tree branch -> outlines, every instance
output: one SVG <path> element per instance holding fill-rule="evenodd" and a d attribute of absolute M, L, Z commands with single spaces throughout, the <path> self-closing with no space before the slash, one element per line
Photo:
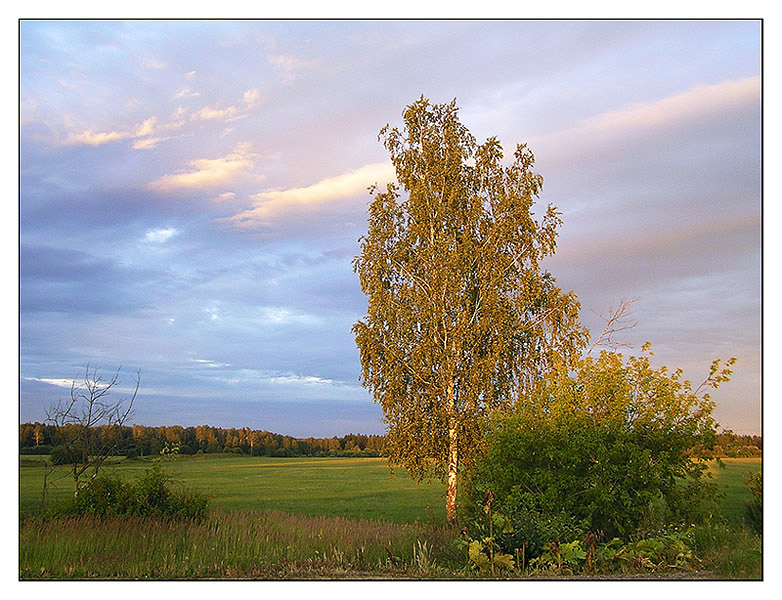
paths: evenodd
<path fill-rule="evenodd" d="M 587 351 L 586 356 L 589 356 L 592 351 L 597 347 L 607 347 L 614 350 L 619 347 L 630 347 L 630 344 L 618 342 L 613 337 L 618 333 L 635 328 L 638 322 L 630 319 L 632 305 L 640 299 L 636 298 L 630 300 L 622 298 L 616 310 L 609 306 L 608 317 L 595 313 L 606 322 L 605 327 L 600 335 Z"/>

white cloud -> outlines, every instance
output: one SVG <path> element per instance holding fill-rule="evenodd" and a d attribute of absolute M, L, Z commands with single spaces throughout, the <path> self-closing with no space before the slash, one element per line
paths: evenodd
<path fill-rule="evenodd" d="M 324 179 L 310 186 L 283 190 L 274 190 L 254 195 L 255 207 L 238 214 L 227 220 L 237 227 L 248 228 L 266 225 L 272 220 L 298 213 L 325 210 L 339 203 L 362 194 L 366 196 L 369 186 L 376 183 L 380 186 L 395 179 L 395 170 L 389 161 L 367 165 L 351 172 Z"/>
<path fill-rule="evenodd" d="M 235 198 L 236 194 L 233 192 L 226 192 L 221 194 L 211 199 L 215 202 L 223 202 L 231 200 Z"/>
<path fill-rule="evenodd" d="M 278 55 L 269 55 L 267 59 L 280 73 L 279 77 L 282 83 L 287 84 L 291 83 L 299 77 L 300 72 L 317 68 L 321 65 L 320 60 L 308 60 L 289 55 L 276 54 Z"/>
<path fill-rule="evenodd" d="M 42 378 L 24 377 L 25 380 L 31 381 L 35 381 L 45 383 L 59 387 L 67 388 L 71 388 L 73 384 L 73 379 Z"/>
<path fill-rule="evenodd" d="M 189 162 L 190 169 L 184 172 L 165 175 L 147 185 L 151 188 L 161 192 L 170 192 L 180 190 L 189 190 L 202 188 L 211 189 L 225 184 L 236 177 L 248 172 L 253 167 L 255 155 L 250 151 L 250 144 L 239 144 L 235 149 L 224 157 L 213 159 L 197 159 Z"/>
<path fill-rule="evenodd" d="M 154 57 L 145 57 L 142 61 L 142 66 L 145 68 L 155 70 L 160 70 L 166 68 L 167 64 L 159 59 Z"/>
<path fill-rule="evenodd" d="M 168 228 L 164 229 L 157 229 L 148 231 L 145 236 L 145 241 L 158 244 L 163 243 L 167 241 L 171 238 L 178 234 L 177 230 L 173 228 Z"/>
<path fill-rule="evenodd" d="M 144 121 L 142 124 L 137 127 L 135 134 L 138 137 L 143 137 L 153 135 L 155 131 L 157 123 L 157 118 L 153 116 Z"/>
<path fill-rule="evenodd" d="M 188 88 L 184 88 L 174 95 L 174 100 L 175 100 L 187 97 L 199 97 L 201 93 L 197 92 L 193 92 Z"/>
<path fill-rule="evenodd" d="M 262 101 L 261 94 L 261 90 L 257 88 L 253 88 L 255 89 L 248 90 L 244 93 L 243 98 L 244 102 L 250 107 L 258 106 Z"/>
<path fill-rule="evenodd" d="M 529 145 L 538 153 L 549 149 L 557 154 L 566 153 L 582 145 L 586 139 L 592 144 L 619 136 L 646 135 L 662 130 L 680 126 L 696 120 L 727 114 L 736 108 L 755 102 L 760 103 L 760 76 L 733 81 L 727 81 L 717 84 L 696 86 L 684 92 L 649 102 L 634 104 L 624 109 L 605 112 L 580 121 L 573 128 L 529 139 Z M 577 145 L 573 140 L 581 140 Z"/>
<path fill-rule="evenodd" d="M 207 313 L 212 321 L 217 321 L 221 319 L 220 314 L 220 309 L 216 307 L 203 307 L 203 311 Z"/>
<path fill-rule="evenodd" d="M 334 380 L 313 376 L 308 376 L 291 375 L 287 376 L 270 377 L 269 382 L 277 384 L 294 384 L 317 385 L 330 385 L 334 384 Z"/>
<path fill-rule="evenodd" d="M 203 359 L 191 359 L 191 361 L 210 368 L 223 368 L 232 366 L 228 363 L 221 363 L 209 360 Z"/>
<path fill-rule="evenodd" d="M 260 319 L 266 324 L 277 325 L 301 325 L 306 326 L 319 325 L 321 320 L 318 316 L 308 313 L 300 312 L 281 306 L 261 306 L 258 310 L 260 315 Z"/>
<path fill-rule="evenodd" d="M 155 148 L 158 144 L 170 138 L 162 137 L 150 137 L 137 140 L 131 145 L 134 150 L 147 150 Z"/>
<path fill-rule="evenodd" d="M 65 145 L 83 145 L 98 146 L 115 141 L 125 139 L 131 137 L 131 134 L 126 132 L 94 132 L 90 129 L 81 133 L 70 133 L 63 143 Z"/>
<path fill-rule="evenodd" d="M 161 142 L 169 138 L 155 135 L 177 129 L 185 125 L 183 120 L 173 120 L 169 122 L 160 123 L 157 117 L 152 116 L 130 130 L 126 131 L 96 132 L 89 129 L 80 133 L 70 133 L 62 143 L 64 145 L 85 145 L 98 146 L 112 142 L 127 139 L 133 139 L 132 149 L 143 150 L 153 148 Z M 179 110 L 174 115 L 175 119 L 182 115 Z"/>
<path fill-rule="evenodd" d="M 197 113 L 196 113 L 190 118 L 194 120 L 198 119 L 203 120 L 228 119 L 236 116 L 237 112 L 237 108 L 233 106 L 223 109 L 214 109 L 208 106 L 203 108 Z"/>

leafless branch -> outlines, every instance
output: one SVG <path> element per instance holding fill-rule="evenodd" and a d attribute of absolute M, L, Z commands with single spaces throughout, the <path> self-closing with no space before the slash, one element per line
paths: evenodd
<path fill-rule="evenodd" d="M 605 323 L 605 327 L 600 335 L 590 347 L 586 353 L 587 357 L 597 347 L 606 347 L 614 350 L 620 347 L 630 347 L 630 344 L 620 342 L 615 339 L 615 335 L 621 332 L 635 328 L 638 323 L 630 318 L 632 314 L 631 309 L 633 304 L 639 300 L 637 297 L 631 300 L 622 297 L 617 308 L 609 307 L 608 315 L 604 316 L 596 313 Z"/>

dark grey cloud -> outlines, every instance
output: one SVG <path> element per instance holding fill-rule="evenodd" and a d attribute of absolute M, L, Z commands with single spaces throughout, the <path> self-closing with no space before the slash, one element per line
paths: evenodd
<path fill-rule="evenodd" d="M 158 288 L 166 277 L 148 269 L 123 266 L 111 260 L 82 251 L 41 246 L 31 246 L 22 244 L 20 248 L 20 312 L 99 313 L 103 314 L 139 311 L 153 306 L 154 299 L 149 289 Z"/>

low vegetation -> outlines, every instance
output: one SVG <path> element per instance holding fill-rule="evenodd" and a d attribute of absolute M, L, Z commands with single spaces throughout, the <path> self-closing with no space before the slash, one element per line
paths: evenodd
<path fill-rule="evenodd" d="M 176 491 L 188 487 L 192 493 L 210 496 L 208 516 L 204 520 L 179 519 L 168 516 L 64 514 L 54 518 L 39 514 L 41 466 L 21 466 L 22 503 L 28 506 L 20 526 L 20 578 L 25 579 L 427 579 L 609 577 L 760 579 L 761 575 L 761 538 L 744 525 L 742 509 L 751 496 L 740 474 L 759 470 L 759 459 L 725 459 L 725 468 L 715 467 L 715 481 L 721 489 L 725 480 L 729 485 L 722 509 L 735 517 L 680 532 L 680 539 L 667 541 L 669 548 L 681 542 L 693 555 L 672 568 L 667 563 L 670 553 L 644 554 L 644 545 L 623 547 L 608 539 L 595 545 L 594 559 L 580 556 L 591 551 L 584 539 L 566 541 L 552 552 L 535 562 L 521 552 L 513 554 L 512 568 L 499 567 L 501 551 L 495 554 L 495 573 L 470 558 L 470 538 L 457 528 L 447 526 L 441 504 L 445 487 L 439 484 L 416 485 L 404 476 L 390 477 L 382 459 L 281 459 L 212 455 L 183 457 L 161 463 L 167 486 Z M 153 463 L 146 460 L 126 460 L 112 467 L 109 477 L 130 483 L 141 481 Z M 53 495 L 46 504 L 51 508 L 71 502 L 72 490 L 66 485 L 62 495 Z M 334 482 L 330 495 L 322 485 L 326 479 Z M 660 541 L 647 542 L 647 551 Z M 366 504 L 375 504 L 379 508 L 367 510 Z M 488 556 L 484 545 L 477 550 Z M 269 506 L 285 506 L 284 512 Z M 389 509 L 381 518 L 383 505 Z M 215 475 L 229 472 L 223 479 Z"/>
<path fill-rule="evenodd" d="M 185 488 L 172 489 L 169 483 L 170 476 L 164 472 L 160 460 L 155 460 L 136 481 L 126 481 L 114 476 L 98 476 L 89 482 L 72 501 L 50 509 L 49 513 L 54 516 L 73 516 L 90 515 L 96 517 L 104 517 L 124 515 L 146 516 L 203 521 L 208 515 L 208 500 L 206 496 Z"/>

